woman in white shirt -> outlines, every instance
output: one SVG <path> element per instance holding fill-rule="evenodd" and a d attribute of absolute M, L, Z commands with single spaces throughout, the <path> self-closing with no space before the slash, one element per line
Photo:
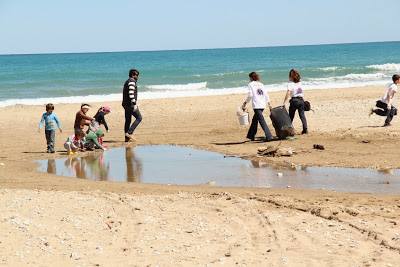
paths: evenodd
<path fill-rule="evenodd" d="M 304 112 L 304 98 L 303 100 L 304 95 L 303 90 L 301 84 L 301 78 L 299 73 L 295 69 L 291 69 L 289 73 L 289 79 L 291 82 L 288 86 L 287 92 L 284 101 L 283 105 L 285 105 L 290 95 L 291 99 L 290 100 L 289 112 L 289 115 L 292 122 L 293 122 L 294 117 L 296 110 L 298 110 L 299 116 L 302 122 L 303 128 L 302 134 L 308 134 L 307 121 Z"/>
<path fill-rule="evenodd" d="M 269 97 L 263 85 L 260 81 L 258 74 L 252 71 L 249 75 L 250 82 L 248 85 L 248 96 L 246 100 L 242 106 L 243 110 L 245 109 L 248 102 L 252 99 L 252 106 L 254 110 L 254 114 L 250 128 L 247 135 L 247 138 L 253 141 L 255 140 L 255 136 L 257 132 L 258 122 L 264 131 L 266 138 L 266 142 L 270 141 L 275 140 L 270 131 L 267 125 L 262 112 L 266 107 L 267 102 L 270 109 L 272 109 Z"/>

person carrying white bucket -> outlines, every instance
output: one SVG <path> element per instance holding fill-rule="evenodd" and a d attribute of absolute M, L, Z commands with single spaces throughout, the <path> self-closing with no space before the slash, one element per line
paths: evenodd
<path fill-rule="evenodd" d="M 252 122 L 247 135 L 247 138 L 254 142 L 257 131 L 258 123 L 259 123 L 264 131 L 266 137 L 265 141 L 267 142 L 278 139 L 272 135 L 267 125 L 262 112 L 266 107 L 266 103 L 268 103 L 269 108 L 272 109 L 271 102 L 270 104 L 270 99 L 265 89 L 263 84 L 260 82 L 260 78 L 256 72 L 251 72 L 249 75 L 250 82 L 248 85 L 248 96 L 246 100 L 242 105 L 242 109 L 245 110 L 248 102 L 252 99 L 252 106 L 254 111 L 254 115 L 252 119 Z"/>

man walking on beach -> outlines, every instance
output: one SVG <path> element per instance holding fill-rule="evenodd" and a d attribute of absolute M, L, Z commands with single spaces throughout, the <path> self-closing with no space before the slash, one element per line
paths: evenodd
<path fill-rule="evenodd" d="M 383 126 L 385 127 L 387 126 L 391 126 L 391 122 L 394 116 L 397 115 L 397 109 L 393 106 L 392 105 L 392 101 L 397 91 L 397 86 L 400 82 L 400 75 L 394 74 L 392 78 L 393 83 L 389 86 L 382 98 L 382 100 L 378 100 L 375 105 L 379 108 L 377 109 L 371 109 L 370 114 L 370 116 L 374 113 L 381 116 L 385 116 L 387 117 Z"/>
<path fill-rule="evenodd" d="M 125 82 L 123 90 L 123 98 L 122 105 L 125 110 L 125 124 L 124 128 L 125 132 L 125 142 L 133 141 L 137 140 L 133 137 L 133 133 L 138 125 L 142 121 L 142 117 L 137 104 L 137 81 L 139 76 L 139 72 L 135 69 L 131 69 L 129 72 L 129 79 Z M 136 120 L 131 125 L 132 116 L 134 116 Z"/>

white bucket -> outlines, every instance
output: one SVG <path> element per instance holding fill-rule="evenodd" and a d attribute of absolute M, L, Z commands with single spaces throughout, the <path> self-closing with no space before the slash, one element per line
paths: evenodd
<path fill-rule="evenodd" d="M 239 121 L 240 125 L 248 125 L 249 123 L 249 114 L 247 111 L 246 113 L 242 113 L 244 114 L 239 116 Z"/>

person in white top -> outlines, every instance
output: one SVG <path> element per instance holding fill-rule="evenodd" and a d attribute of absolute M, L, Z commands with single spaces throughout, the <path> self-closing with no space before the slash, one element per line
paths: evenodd
<path fill-rule="evenodd" d="M 307 121 L 304 112 L 304 94 L 301 83 L 301 78 L 299 73 L 295 69 L 291 69 L 289 73 L 289 79 L 291 82 L 288 87 L 283 104 L 285 106 L 289 96 L 291 97 L 290 101 L 289 112 L 289 116 L 292 122 L 294 118 L 296 110 L 298 110 L 299 116 L 302 122 L 303 128 L 302 134 L 307 134 L 308 132 Z"/>
<path fill-rule="evenodd" d="M 382 98 L 383 99 L 376 102 L 376 106 L 380 109 L 371 109 L 370 116 L 374 113 L 381 116 L 385 116 L 387 117 L 383 126 L 391 126 L 390 122 L 391 122 L 395 114 L 396 116 L 397 114 L 397 109 L 392 105 L 392 101 L 396 92 L 397 92 L 397 86 L 400 82 L 400 75 L 396 74 L 392 76 L 393 83 L 389 86 Z"/>
<path fill-rule="evenodd" d="M 252 105 L 254 112 L 254 114 L 251 125 L 247 134 L 247 138 L 253 141 L 255 140 L 255 136 L 257 132 L 258 122 L 264 131 L 266 137 L 265 141 L 267 142 L 277 139 L 273 137 L 267 125 L 262 112 L 266 107 L 266 103 L 268 103 L 269 108 L 272 108 L 269 97 L 263 85 L 260 81 L 258 74 L 252 71 L 249 75 L 250 82 L 248 85 L 248 96 L 242 106 L 242 109 L 245 110 L 248 102 L 252 99 Z"/>

